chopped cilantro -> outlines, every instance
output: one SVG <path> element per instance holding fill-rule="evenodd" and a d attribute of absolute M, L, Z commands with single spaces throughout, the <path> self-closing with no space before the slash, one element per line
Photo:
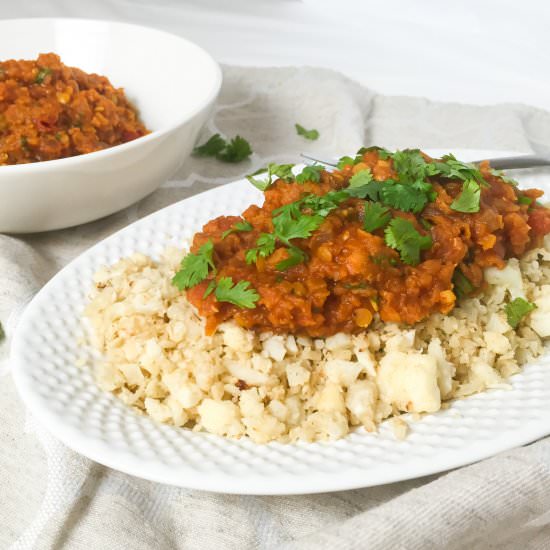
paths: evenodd
<path fill-rule="evenodd" d="M 261 298 L 254 288 L 250 288 L 250 284 L 248 281 L 242 280 L 235 284 L 233 282 L 232 277 L 222 277 L 217 283 L 216 288 L 214 293 L 216 298 L 219 302 L 228 302 L 242 308 L 252 309 L 256 307 L 255 303 Z"/>
<path fill-rule="evenodd" d="M 376 202 L 372 203 L 367 202 L 365 205 L 364 216 L 364 229 L 369 232 L 373 232 L 377 229 L 384 227 L 389 221 L 391 217 L 389 209 Z"/>
<path fill-rule="evenodd" d="M 211 157 L 215 157 L 219 160 L 230 163 L 236 163 L 246 159 L 252 154 L 252 150 L 247 140 L 238 135 L 228 142 L 218 134 L 214 134 L 206 143 L 195 148 L 193 152 L 194 156 Z"/>
<path fill-rule="evenodd" d="M 373 181 L 373 176 L 371 171 L 367 168 L 358 172 L 351 177 L 349 181 L 349 188 L 353 188 L 362 187 L 368 184 Z"/>
<path fill-rule="evenodd" d="M 292 172 L 293 164 L 286 164 L 280 165 L 273 163 L 269 163 L 267 168 L 263 168 L 250 175 L 246 176 L 251 183 L 261 191 L 265 191 L 273 182 L 273 175 L 289 183 L 294 180 L 294 176 Z M 267 172 L 267 179 L 254 178 L 254 176 Z"/>
<path fill-rule="evenodd" d="M 337 164 L 337 169 L 341 170 L 347 165 L 353 165 L 355 164 L 355 160 L 351 157 L 347 156 L 342 156 L 339 160 Z"/>
<path fill-rule="evenodd" d="M 218 155 L 226 146 L 226 141 L 218 134 L 214 134 L 203 144 L 196 147 L 193 151 L 194 156 L 201 156 L 205 157 Z"/>
<path fill-rule="evenodd" d="M 230 141 L 223 150 L 216 155 L 216 158 L 225 162 L 232 163 L 237 163 L 242 161 L 249 157 L 252 153 L 252 150 L 247 140 L 238 135 Z"/>
<path fill-rule="evenodd" d="M 494 169 L 491 169 L 490 172 L 493 176 L 498 177 L 504 181 L 506 183 L 514 186 L 518 186 L 518 182 L 512 178 L 509 177 L 505 175 L 502 171 Z"/>
<path fill-rule="evenodd" d="M 462 298 L 470 294 L 474 289 L 474 287 L 470 281 L 463 273 L 460 269 L 456 268 L 452 278 L 455 293 L 458 298 Z"/>
<path fill-rule="evenodd" d="M 281 213 L 273 219 L 273 224 L 276 236 L 280 240 L 287 244 L 290 240 L 298 238 L 309 238 L 313 232 L 320 226 L 324 219 L 324 217 L 317 214 L 311 215 L 302 215 L 296 218 L 294 218 L 284 213 Z"/>
<path fill-rule="evenodd" d="M 451 153 L 443 156 L 441 160 L 433 163 L 433 165 L 437 171 L 435 173 L 449 179 L 459 179 L 464 181 L 472 179 L 483 185 L 487 185 L 487 183 L 483 177 L 478 167 L 473 164 L 460 161 L 455 158 Z"/>
<path fill-rule="evenodd" d="M 474 213 L 479 211 L 480 205 L 480 195 L 481 189 L 479 184 L 473 179 L 464 180 L 462 191 L 453 201 L 450 206 L 450 208 L 456 211 L 466 213 Z"/>
<path fill-rule="evenodd" d="M 42 84 L 44 80 L 48 75 L 52 73 L 52 69 L 45 67 L 39 70 L 35 79 L 35 83 L 40 84 Z"/>
<path fill-rule="evenodd" d="M 435 193 L 432 188 L 431 184 L 419 180 L 409 184 L 405 184 L 391 180 L 386 180 L 380 190 L 380 196 L 383 203 L 393 208 L 416 213 L 422 211 L 426 204 L 435 199 Z"/>
<path fill-rule="evenodd" d="M 311 165 L 305 167 L 302 171 L 296 178 L 296 183 L 303 184 L 308 181 L 315 182 L 319 182 L 320 180 L 321 173 L 324 169 L 324 167 L 320 165 Z"/>
<path fill-rule="evenodd" d="M 307 255 L 299 248 L 295 246 L 291 245 L 287 250 L 288 254 L 288 258 L 276 264 L 276 270 L 283 271 L 290 268 L 303 262 L 307 259 Z"/>
<path fill-rule="evenodd" d="M 270 256 L 274 252 L 276 243 L 276 237 L 274 234 L 266 233 L 261 233 L 256 243 L 258 247 L 247 250 L 245 257 L 246 263 L 250 264 L 256 262 L 259 256 L 264 258 Z"/>
<path fill-rule="evenodd" d="M 208 285 L 207 288 L 204 293 L 202 299 L 204 299 L 208 297 L 214 290 L 216 287 L 216 280 L 214 279 L 212 279 Z"/>
<path fill-rule="evenodd" d="M 420 261 L 420 252 L 430 247 L 432 243 L 431 237 L 421 235 L 415 228 L 411 221 L 401 218 L 394 218 L 389 223 L 385 230 L 385 241 L 388 246 L 397 250 L 400 254 L 402 261 L 410 265 L 417 265 Z"/>
<path fill-rule="evenodd" d="M 527 196 L 518 196 L 517 201 L 519 204 L 526 205 L 530 205 L 533 203 L 533 199 Z"/>
<path fill-rule="evenodd" d="M 316 140 L 319 138 L 319 134 L 318 130 L 314 129 L 310 130 L 306 130 L 304 127 L 297 123 L 296 122 L 295 126 L 297 134 L 304 137 L 305 139 L 312 140 Z"/>
<path fill-rule="evenodd" d="M 305 197 L 300 201 L 300 206 L 307 209 L 320 216 L 325 217 L 333 210 L 338 207 L 341 202 L 350 197 L 346 190 L 342 190 L 340 191 L 333 191 L 321 196 L 312 194 Z"/>
<path fill-rule="evenodd" d="M 181 268 L 172 279 L 172 283 L 180 290 L 191 288 L 207 278 L 210 268 L 215 272 L 215 266 L 213 262 L 213 254 L 214 246 L 211 240 L 201 246 L 197 253 L 190 253 L 185 256 L 181 263 Z"/>
<path fill-rule="evenodd" d="M 505 310 L 508 322 L 511 327 L 515 329 L 518 325 L 523 317 L 529 313 L 536 308 L 536 305 L 520 297 L 518 297 L 511 302 L 505 305 Z"/>
<path fill-rule="evenodd" d="M 231 228 L 223 232 L 221 238 L 224 239 L 230 234 L 236 232 L 247 232 L 252 231 L 253 227 L 248 221 L 244 220 L 243 221 L 235 223 Z"/>

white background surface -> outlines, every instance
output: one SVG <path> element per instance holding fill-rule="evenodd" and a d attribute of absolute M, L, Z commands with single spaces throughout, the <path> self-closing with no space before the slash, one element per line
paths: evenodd
<path fill-rule="evenodd" d="M 187 37 L 204 47 L 223 63 L 257 66 L 286 65 L 314 65 L 337 69 L 375 90 L 386 94 L 426 96 L 432 99 L 487 104 L 512 101 L 550 109 L 550 3 L 543 0 L 464 0 L 457 2 L 434 0 L 363 0 L 129 0 L 26 0 L 18 2 L 0 0 L 0 18 L 47 16 L 87 17 L 129 21 L 161 28 Z"/>

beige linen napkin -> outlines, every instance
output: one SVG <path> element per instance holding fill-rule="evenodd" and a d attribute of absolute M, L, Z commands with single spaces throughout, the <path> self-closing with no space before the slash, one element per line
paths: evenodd
<path fill-rule="evenodd" d="M 396 484 L 353 491 L 307 496 L 273 497 L 228 496 L 174 488 L 136 479 L 91 462 L 56 441 L 26 412 L 15 391 L 10 374 L 9 341 L 24 305 L 60 268 L 93 243 L 141 217 L 174 202 L 252 172 L 269 161 L 298 161 L 299 151 L 331 157 L 352 152 L 365 143 L 392 147 L 505 149 L 519 151 L 548 151 L 550 140 L 550 114 L 524 106 L 475 107 L 430 102 L 422 99 L 380 96 L 330 71 L 313 69 L 250 69 L 225 67 L 225 83 L 214 115 L 203 134 L 204 138 L 217 131 L 231 137 L 238 133 L 250 141 L 255 152 L 249 161 L 234 166 L 207 159 L 190 159 L 174 178 L 138 204 L 105 219 L 63 231 L 19 237 L 0 235 L 0 316 L 9 337 L 0 347 L 0 548 L 27 549 L 233 549 L 266 548 L 411 549 L 468 548 L 530 549 L 550 547 L 550 442 L 549 438 L 452 473 Z M 307 141 L 295 134 L 294 123 L 321 131 L 319 141 Z"/>

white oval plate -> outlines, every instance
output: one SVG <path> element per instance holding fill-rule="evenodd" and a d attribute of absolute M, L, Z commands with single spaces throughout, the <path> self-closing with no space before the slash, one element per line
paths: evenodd
<path fill-rule="evenodd" d="M 137 414 L 112 395 L 99 389 L 92 377 L 92 365 L 99 357 L 77 344 L 82 331 L 81 313 L 91 286 L 93 273 L 101 266 L 137 251 L 157 257 L 168 244 L 176 245 L 189 238 L 209 219 L 224 214 L 237 214 L 262 197 L 245 179 L 192 197 L 161 210 L 127 227 L 91 248 L 58 273 L 38 294 L 27 308 L 16 331 L 12 349 L 13 371 L 18 389 L 25 403 L 40 422 L 55 436 L 72 449 L 102 464 L 142 478 L 179 486 L 219 492 L 250 494 L 298 494 L 333 491 L 377 485 L 432 474 L 474 462 L 504 450 L 528 443 L 550 433 L 548 418 L 550 398 L 550 355 L 546 356 L 511 379 L 513 390 L 494 390 L 453 403 L 450 408 L 411 424 L 411 432 L 405 441 L 396 441 L 387 425 L 382 425 L 379 434 L 369 434 L 360 430 L 337 442 L 257 445 L 246 439 L 234 440 L 160 424 Z M 472 151 L 455 151 L 459 159 L 484 158 L 488 152 Z M 76 366 L 82 356 L 87 360 L 84 367 Z"/>

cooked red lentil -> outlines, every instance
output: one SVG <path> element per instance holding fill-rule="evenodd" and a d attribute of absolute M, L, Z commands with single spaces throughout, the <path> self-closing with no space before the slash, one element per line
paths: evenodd
<path fill-rule="evenodd" d="M 507 258 L 518 257 L 541 243 L 544 235 L 550 232 L 550 211 L 536 202 L 543 192 L 533 189 L 520 191 L 513 182 L 484 163 L 479 168 L 448 157 L 434 160 L 417 150 L 392 153 L 375 147 L 363 151 L 355 158 L 345 157 L 335 172 L 309 167 L 298 177 L 293 176 L 289 166 L 271 166 L 270 173 L 281 177 L 266 184 L 264 205 L 250 207 L 240 216 L 223 216 L 209 222 L 195 236 L 190 254 L 174 282 L 181 288 L 187 288 L 188 299 L 206 319 L 207 332 L 211 334 L 220 323 L 232 318 L 242 327 L 260 332 L 270 331 L 319 337 L 364 331 L 378 313 L 382 321 L 414 324 L 434 313 L 448 314 L 454 307 L 458 296 L 472 295 L 484 287 L 484 269 L 488 267 L 504 268 Z"/>
<path fill-rule="evenodd" d="M 65 66 L 55 53 L 39 54 L 37 60 L 11 60 L 0 62 L 0 166 L 59 159 L 92 152 L 128 142 L 148 133 L 147 129 L 140 121 L 135 107 L 127 100 L 123 88 L 114 88 L 106 77 L 95 74 L 88 74 L 77 68 Z"/>

